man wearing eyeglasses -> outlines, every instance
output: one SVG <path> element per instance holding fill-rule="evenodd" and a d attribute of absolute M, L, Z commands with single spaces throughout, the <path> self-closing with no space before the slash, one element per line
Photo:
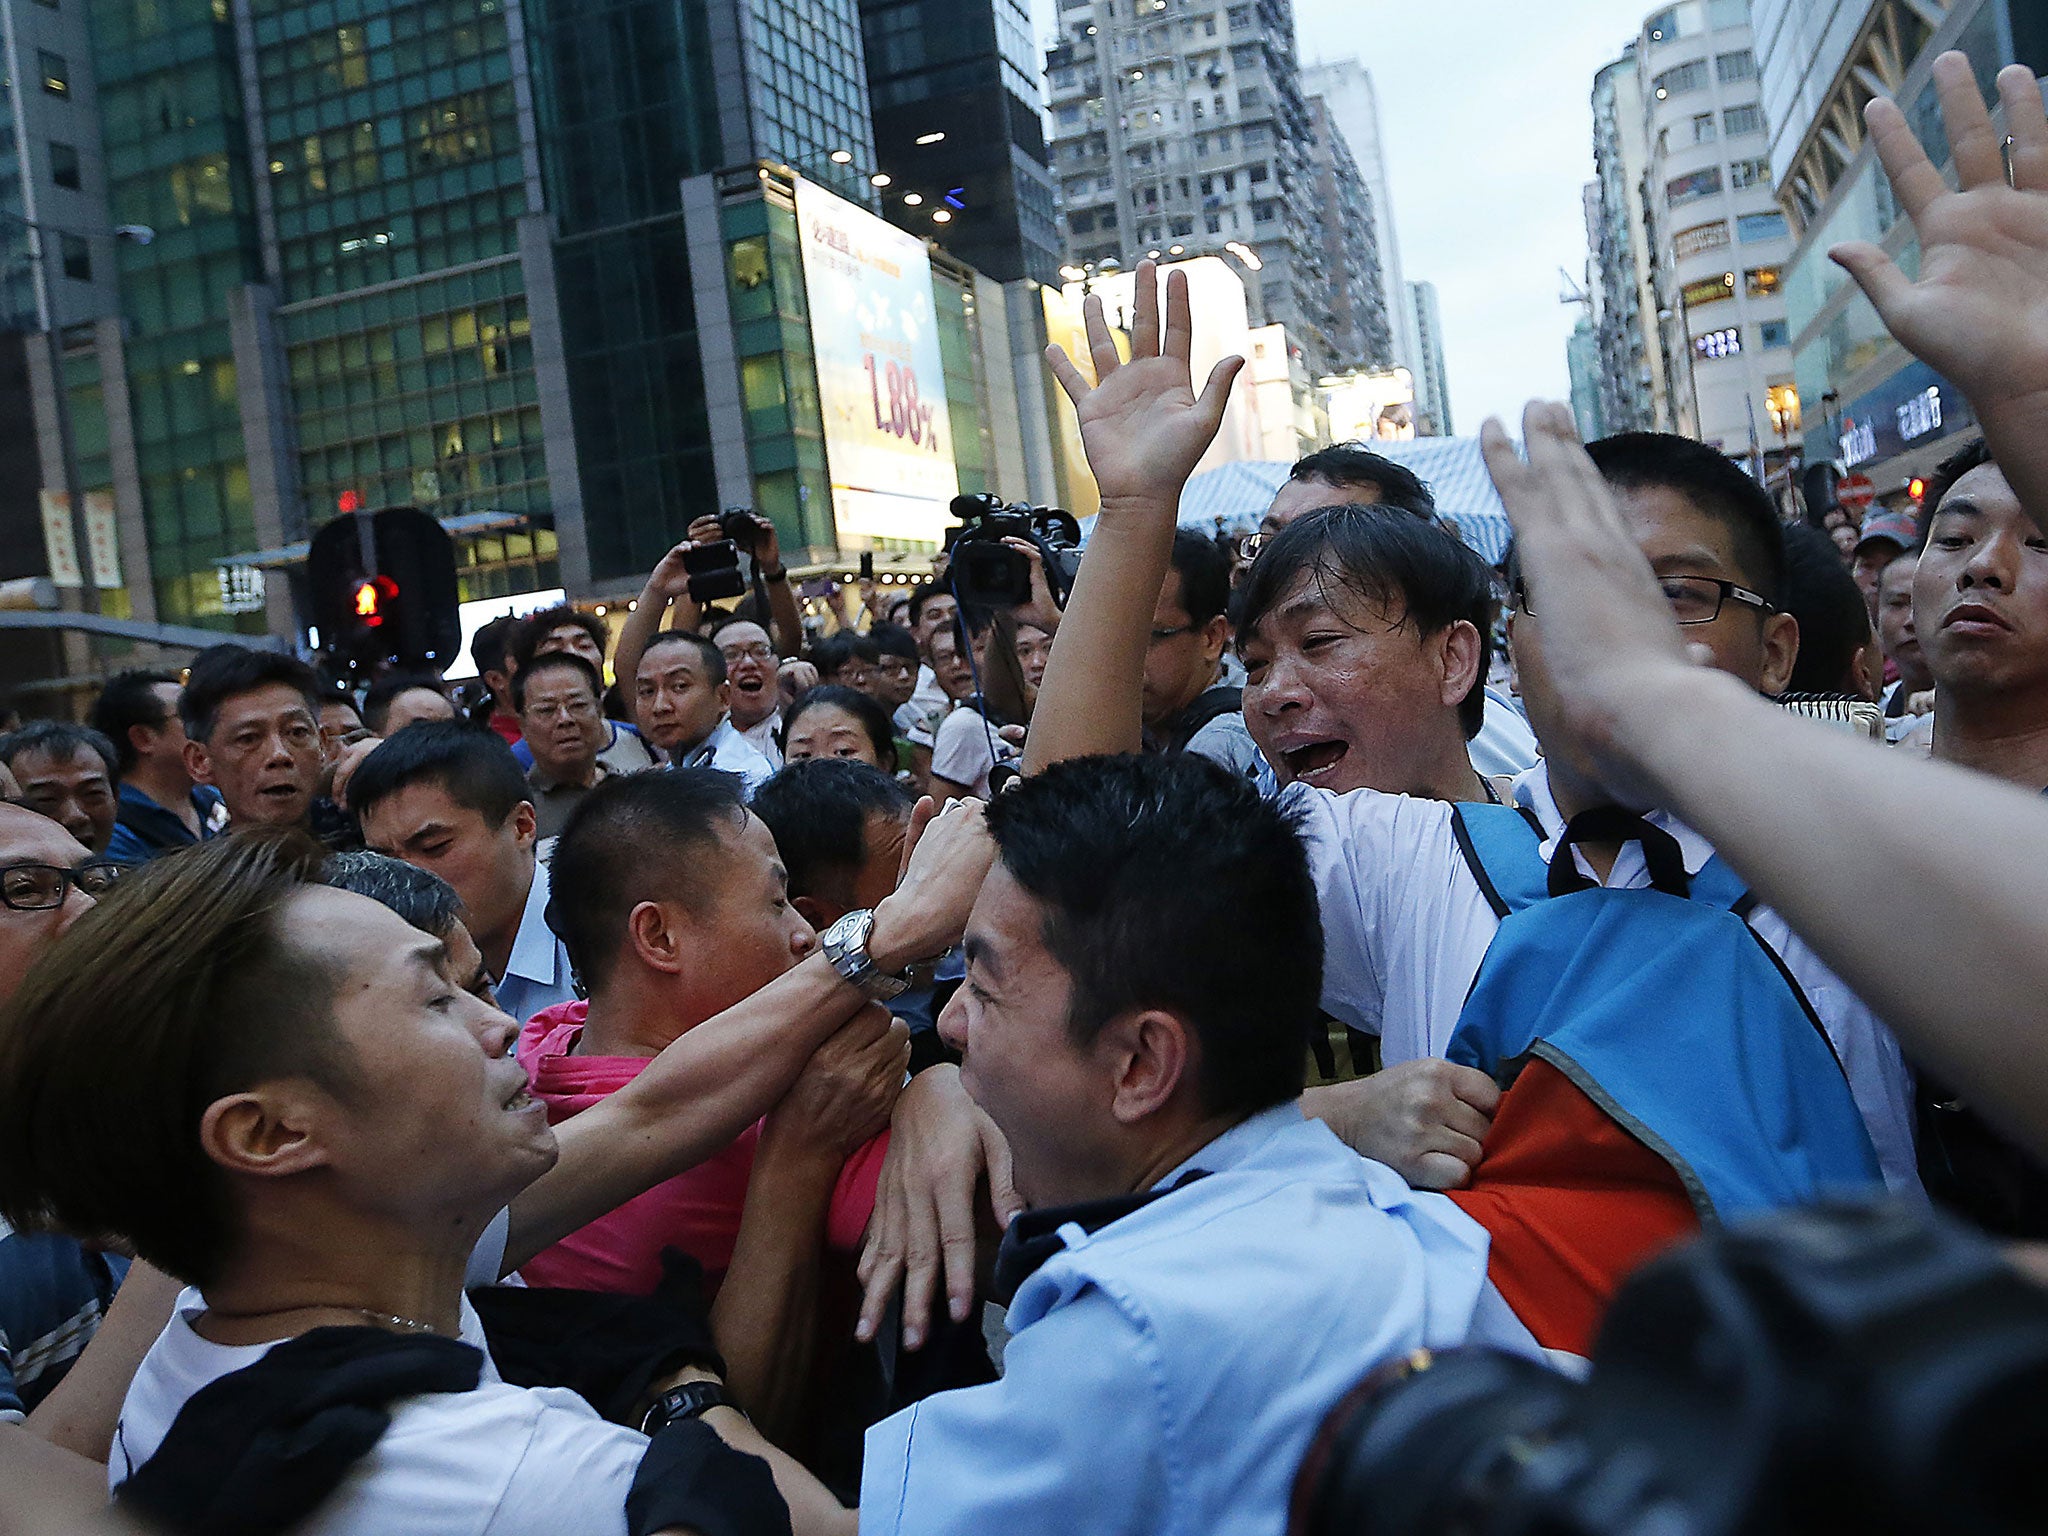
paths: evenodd
<path fill-rule="evenodd" d="M 1225 611 L 1229 600 L 1229 562 L 1212 539 L 1191 528 L 1176 531 L 1167 575 L 1155 606 L 1145 661 L 1142 701 L 1146 745 L 1150 751 L 1193 751 L 1247 778 L 1256 778 L 1262 761 L 1245 723 L 1242 708 L 1242 670 L 1229 655 L 1230 623 Z"/>
<path fill-rule="evenodd" d="M 127 1267 L 125 1260 L 83 1248 L 71 1239 L 43 1233 L 17 1233 L 0 1221 L 0 1422 L 18 1421 L 57 1385 L 92 1335 Z M 10 998 L 36 959 L 120 875 L 122 866 L 93 855 L 58 823 L 24 807 L 0 803 L 0 1004 Z"/>
<path fill-rule="evenodd" d="M 524 738 L 535 758 L 528 775 L 537 817 L 538 835 L 543 841 L 559 834 L 573 808 L 608 772 L 598 758 L 607 736 L 600 704 L 601 686 L 596 670 L 582 657 L 566 651 L 541 654 L 513 677 L 512 686 Z"/>

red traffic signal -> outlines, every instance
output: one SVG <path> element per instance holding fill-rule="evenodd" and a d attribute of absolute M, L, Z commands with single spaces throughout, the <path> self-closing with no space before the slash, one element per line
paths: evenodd
<path fill-rule="evenodd" d="M 1907 488 L 1909 496 L 1917 507 L 1923 502 L 1926 486 L 1923 478 L 1916 476 L 1909 480 Z"/>
<path fill-rule="evenodd" d="M 358 582 L 353 593 L 353 614 L 366 629 L 382 626 L 386 614 L 391 611 L 399 596 L 398 583 L 388 576 L 381 575 Z"/>

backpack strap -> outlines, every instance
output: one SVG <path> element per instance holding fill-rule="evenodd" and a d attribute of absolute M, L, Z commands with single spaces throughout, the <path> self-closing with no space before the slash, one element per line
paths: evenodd
<path fill-rule="evenodd" d="M 1232 686 L 1220 685 L 1208 689 L 1189 705 L 1174 721 L 1168 740 L 1168 750 L 1177 752 L 1186 750 L 1188 744 L 1201 729 L 1222 715 L 1242 711 L 1242 689 Z"/>
<path fill-rule="evenodd" d="M 1548 872 L 1539 852 L 1544 834 L 1533 814 L 1522 807 L 1461 802 L 1453 807 L 1452 826 L 1457 845 L 1487 902 L 1501 919 L 1548 897 Z"/>

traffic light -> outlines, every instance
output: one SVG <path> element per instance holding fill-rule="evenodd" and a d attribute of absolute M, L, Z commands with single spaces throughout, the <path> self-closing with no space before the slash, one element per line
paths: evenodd
<path fill-rule="evenodd" d="M 1916 508 L 1922 505 L 1926 487 L 1924 479 L 1917 475 L 1909 479 L 1907 487 L 1908 493 Z"/>
<path fill-rule="evenodd" d="M 453 542 L 432 516 L 410 507 L 342 514 L 329 522 L 314 535 L 307 561 L 313 613 L 326 653 L 352 670 L 370 671 L 385 663 L 439 671 L 453 661 L 461 639 Z"/>

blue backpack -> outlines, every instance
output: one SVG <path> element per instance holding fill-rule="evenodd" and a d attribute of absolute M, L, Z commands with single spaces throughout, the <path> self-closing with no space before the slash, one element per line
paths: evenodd
<path fill-rule="evenodd" d="M 1548 867 L 1539 853 L 1544 834 L 1532 818 L 1514 807 L 1464 804 L 1453 811 L 1458 845 L 1501 923 L 1478 972 L 1446 1054 L 1449 1060 L 1487 1072 L 1505 1087 L 1530 1057 L 1546 1060 L 1676 1172 L 1704 1224 L 1883 1186 L 1877 1158 L 1837 1057 L 1815 1012 L 1783 962 L 1745 921 L 1755 901 L 1718 856 L 1688 877 L 1677 840 L 1632 814 L 1611 807 L 1583 813 L 1569 824 Z M 1587 880 L 1571 857 L 1575 843 L 1639 842 L 1651 877 L 1651 888 L 1609 889 Z"/>

